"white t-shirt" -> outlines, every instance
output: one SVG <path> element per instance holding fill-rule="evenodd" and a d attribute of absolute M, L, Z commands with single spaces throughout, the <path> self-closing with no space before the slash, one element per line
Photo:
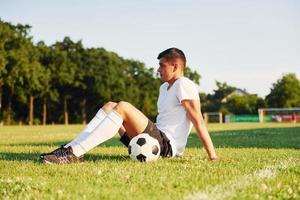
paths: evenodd
<path fill-rule="evenodd" d="M 182 106 L 181 101 L 186 99 L 193 100 L 199 100 L 198 90 L 195 84 L 189 79 L 185 77 L 181 77 L 174 82 L 172 86 L 168 89 L 169 84 L 167 82 L 163 83 L 160 87 L 159 96 L 157 104 L 158 110 L 158 114 L 156 122 L 158 129 L 165 133 L 170 140 L 171 145 L 175 145 L 176 149 L 172 148 L 173 152 L 176 151 L 175 155 L 179 156 L 183 154 L 187 141 L 188 136 L 193 126 L 191 122 L 188 118 L 184 107 Z"/>

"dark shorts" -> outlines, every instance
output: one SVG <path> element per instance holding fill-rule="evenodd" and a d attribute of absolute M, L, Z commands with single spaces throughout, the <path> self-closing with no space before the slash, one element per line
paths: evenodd
<path fill-rule="evenodd" d="M 147 126 L 143 132 L 144 133 L 146 133 L 158 140 L 160 147 L 161 150 L 160 155 L 163 157 L 172 157 L 172 149 L 170 143 L 170 141 L 164 133 L 158 129 L 154 123 L 152 121 L 148 120 L 148 122 Z M 131 139 L 130 139 L 126 133 L 120 138 L 120 140 L 124 145 L 128 147 L 129 144 Z"/>

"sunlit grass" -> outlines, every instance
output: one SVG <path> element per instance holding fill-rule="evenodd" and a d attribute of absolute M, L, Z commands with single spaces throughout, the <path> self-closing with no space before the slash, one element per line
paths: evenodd
<path fill-rule="evenodd" d="M 223 197 L 230 199 L 275 199 L 295 199 L 300 198 L 300 137 L 300 127 L 294 124 L 214 124 L 208 126 L 221 160 L 217 162 L 211 162 L 207 160 L 207 156 L 199 142 L 196 134 L 190 134 L 188 145 L 183 158 L 161 159 L 152 163 L 140 163 L 132 161 L 127 154 L 127 149 L 122 146 L 117 137 L 106 143 L 94 149 L 85 156 L 86 161 L 80 164 L 64 165 L 46 165 L 39 162 L 38 157 L 40 153 L 50 151 L 67 142 L 79 133 L 84 126 L 80 125 L 62 126 L 37 126 L 33 127 L 25 126 L 0 127 L 0 198 L 5 199 L 174 199 L 197 198 L 197 192 L 204 193 L 214 198 L 220 197 L 211 193 L 211 189 L 223 194 L 224 185 L 232 184 L 231 194 Z M 270 166 L 276 167 L 283 161 L 292 164 L 276 171 L 276 176 L 260 179 L 254 179 L 249 183 L 238 187 L 233 183 L 241 177 L 252 177 L 255 172 Z"/>

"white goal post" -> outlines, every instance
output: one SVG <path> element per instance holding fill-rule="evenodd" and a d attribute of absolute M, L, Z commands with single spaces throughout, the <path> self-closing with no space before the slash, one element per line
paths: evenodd
<path fill-rule="evenodd" d="M 222 123 L 223 121 L 223 117 L 221 112 L 206 112 L 202 115 L 204 115 L 204 119 L 206 123 Z"/>
<path fill-rule="evenodd" d="M 296 107 L 294 108 L 262 108 L 258 109 L 259 122 L 263 123 L 264 122 L 292 122 L 297 123 L 295 122 L 300 122 L 300 107 Z"/>

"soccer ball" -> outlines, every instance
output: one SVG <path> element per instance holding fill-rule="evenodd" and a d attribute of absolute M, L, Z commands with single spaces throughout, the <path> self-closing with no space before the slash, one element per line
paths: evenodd
<path fill-rule="evenodd" d="M 129 144 L 128 149 L 129 156 L 134 160 L 142 162 L 154 161 L 157 160 L 160 154 L 160 146 L 157 139 L 156 139 L 152 137 L 148 134 L 146 133 L 142 133 L 132 138 Z"/>

